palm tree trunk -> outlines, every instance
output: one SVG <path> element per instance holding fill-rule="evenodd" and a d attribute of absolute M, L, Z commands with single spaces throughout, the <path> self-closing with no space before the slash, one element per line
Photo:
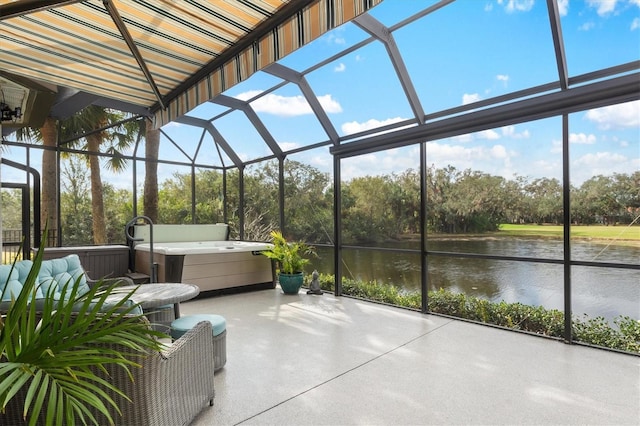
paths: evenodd
<path fill-rule="evenodd" d="M 92 214 L 93 222 L 93 234 L 94 244 L 106 244 L 106 226 L 104 210 L 103 189 L 101 178 L 101 174 L 100 157 L 95 155 L 89 155 L 91 177 Z M 99 152 L 101 141 L 100 133 L 86 136 L 87 142 L 87 148 L 90 153 Z"/>
<path fill-rule="evenodd" d="M 145 155 L 146 159 L 145 170 L 146 170 L 145 177 L 143 202 L 144 214 L 151 219 L 154 223 L 158 223 L 158 192 L 157 171 L 158 165 L 157 161 L 159 152 L 160 134 L 159 129 L 153 129 L 151 121 L 147 121 L 146 127 L 145 144 Z"/>
<path fill-rule="evenodd" d="M 56 151 L 44 148 L 42 161 L 41 210 L 41 221 L 42 229 L 45 229 L 45 225 L 48 226 L 50 236 L 57 235 L 58 226 L 57 179 L 57 158 Z M 57 123 L 55 119 L 48 116 L 40 130 L 43 144 L 45 147 L 56 148 L 57 142 Z M 55 241 L 55 239 L 50 239 L 44 242 L 45 246 L 50 246 L 49 241 Z"/>

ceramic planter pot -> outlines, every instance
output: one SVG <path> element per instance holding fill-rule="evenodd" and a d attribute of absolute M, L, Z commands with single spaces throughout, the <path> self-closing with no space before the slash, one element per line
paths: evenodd
<path fill-rule="evenodd" d="M 282 289 L 285 294 L 298 294 L 299 290 L 303 283 L 303 274 L 301 271 L 300 273 L 290 274 L 279 273 L 279 283 Z"/>

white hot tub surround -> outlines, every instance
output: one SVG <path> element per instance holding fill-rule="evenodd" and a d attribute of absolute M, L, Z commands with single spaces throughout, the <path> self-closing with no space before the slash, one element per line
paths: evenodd
<path fill-rule="evenodd" d="M 199 285 L 201 292 L 260 284 L 273 287 L 274 278 L 271 260 L 259 253 L 273 246 L 267 243 L 227 240 L 228 228 L 227 224 L 217 224 L 213 225 L 153 225 L 153 252 L 154 262 L 158 264 L 158 282 L 182 282 Z M 137 225 L 135 229 L 135 238 L 140 238 L 144 240 L 135 244 L 135 270 L 150 275 L 150 260 L 149 225 Z"/>

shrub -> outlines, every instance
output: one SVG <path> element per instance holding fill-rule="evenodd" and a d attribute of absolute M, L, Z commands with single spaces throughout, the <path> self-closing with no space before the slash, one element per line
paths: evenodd
<path fill-rule="evenodd" d="M 564 330 L 564 313 L 556 309 L 548 309 L 541 306 L 531 306 L 519 303 L 493 302 L 473 296 L 441 289 L 428 293 L 428 312 L 452 316 L 553 337 L 562 337 Z M 574 339 L 586 343 L 623 351 L 640 354 L 640 320 L 621 316 L 615 319 L 613 328 L 604 317 L 591 318 L 585 316 L 572 318 L 572 331 Z M 421 309 L 420 292 L 409 292 L 397 286 L 371 281 L 366 282 L 344 278 L 342 284 L 343 294 L 377 302 L 415 309 Z M 322 290 L 334 291 L 334 275 L 320 274 L 319 279 Z"/>

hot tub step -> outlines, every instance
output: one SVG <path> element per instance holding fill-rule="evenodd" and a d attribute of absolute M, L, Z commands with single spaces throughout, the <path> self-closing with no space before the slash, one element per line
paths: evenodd
<path fill-rule="evenodd" d="M 136 284 L 144 284 L 149 283 L 150 279 L 149 275 L 143 273 L 135 272 L 130 272 L 126 274 L 126 276 L 132 279 L 135 285 Z"/>

